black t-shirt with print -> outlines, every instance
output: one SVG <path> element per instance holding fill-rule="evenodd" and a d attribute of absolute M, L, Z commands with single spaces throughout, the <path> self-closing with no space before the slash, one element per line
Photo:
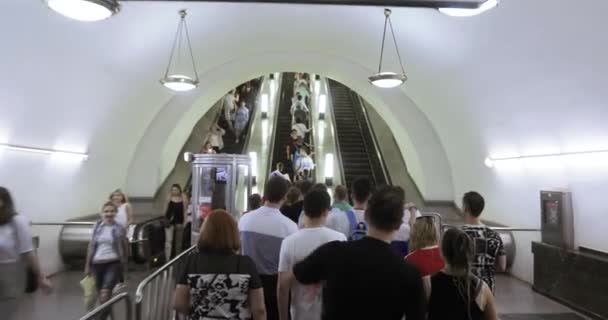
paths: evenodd
<path fill-rule="evenodd" d="M 231 252 L 206 252 L 191 253 L 187 258 L 184 268 L 178 278 L 178 284 L 190 286 L 190 292 L 192 311 L 190 315 L 192 319 L 212 318 L 247 319 L 252 319 L 249 303 L 249 290 L 261 288 L 262 284 L 254 262 L 247 256 L 238 255 Z"/>
<path fill-rule="evenodd" d="M 296 279 L 303 284 L 324 283 L 323 292 L 323 306 L 322 319 L 347 319 L 351 320 L 364 319 L 401 320 L 405 315 L 408 320 L 421 320 L 425 318 L 426 303 L 420 274 L 415 267 L 406 262 L 392 250 L 388 243 L 369 237 L 360 240 L 347 242 L 330 242 L 320 247 L 304 260 L 296 265 L 293 270 Z"/>
<path fill-rule="evenodd" d="M 472 270 L 474 274 L 484 280 L 493 292 L 495 289 L 495 279 L 496 259 L 500 256 L 505 255 L 505 250 L 502 240 L 497 232 L 484 225 L 465 225 L 461 228 L 473 239 L 475 246 L 475 256 L 472 265 Z"/>

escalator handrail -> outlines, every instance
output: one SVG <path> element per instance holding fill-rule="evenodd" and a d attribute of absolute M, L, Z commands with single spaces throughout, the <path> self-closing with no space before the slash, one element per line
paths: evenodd
<path fill-rule="evenodd" d="M 381 168 L 383 174 L 386 182 L 388 185 L 392 185 L 392 181 L 388 172 L 387 167 L 381 152 L 375 131 L 374 130 L 366 110 L 365 105 L 365 101 L 355 92 L 351 91 L 351 94 L 356 96 L 358 100 L 359 104 L 361 110 L 372 140 Z"/>
<path fill-rule="evenodd" d="M 267 167 L 266 176 L 267 178 L 274 170 L 272 166 L 276 164 L 272 162 L 276 159 L 274 159 L 275 147 L 276 134 L 278 125 L 279 118 L 278 114 L 281 107 L 280 103 L 281 103 L 284 93 L 282 89 L 283 74 L 280 75 L 280 80 L 275 78 L 274 80 L 277 81 L 277 88 L 275 94 L 277 95 L 274 100 L 274 116 L 275 120 L 270 135 L 269 154 L 268 152 L 269 159 Z M 268 83 L 270 87 L 270 82 L 268 82 Z"/>
<path fill-rule="evenodd" d="M 334 140 L 336 152 L 336 157 L 337 161 L 340 171 L 341 184 L 346 184 L 345 176 L 344 171 L 344 167 L 339 138 L 338 140 L 337 134 L 334 134 Z M 337 130 L 336 121 L 336 115 L 334 111 L 333 96 L 330 91 L 326 96 L 327 102 L 327 109 L 328 113 L 331 112 L 331 120 L 334 132 L 338 131 Z M 328 90 L 332 90 L 327 78 L 325 79 Z M 345 187 L 350 188 L 350 185 Z"/>
<path fill-rule="evenodd" d="M 260 100 L 261 86 L 256 87 L 255 95 L 254 104 L 249 111 L 250 111 L 250 115 L 246 130 L 246 136 L 243 144 L 243 148 L 241 152 L 242 153 L 247 150 L 252 136 L 251 131 L 252 127 L 255 122 L 257 115 L 257 111 L 259 107 L 260 109 Z"/>

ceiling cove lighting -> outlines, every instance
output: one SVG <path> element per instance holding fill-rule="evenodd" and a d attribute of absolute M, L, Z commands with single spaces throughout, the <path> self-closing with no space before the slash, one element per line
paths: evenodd
<path fill-rule="evenodd" d="M 439 12 L 449 16 L 458 17 L 468 17 L 478 15 L 491 9 L 497 6 L 499 2 L 498 0 L 487 0 L 482 3 L 479 7 L 474 9 L 454 8 L 438 8 Z"/>
<path fill-rule="evenodd" d="M 368 78 L 370 82 L 375 86 L 382 88 L 393 88 L 399 86 L 407 80 L 407 76 L 405 74 L 404 68 L 395 37 L 393 28 L 390 16 L 392 12 L 389 8 L 384 10 L 385 20 L 382 41 L 380 59 L 379 63 L 378 72 Z M 382 68 L 383 56 L 384 51 L 387 26 L 389 26 L 394 44 L 401 68 L 401 73 L 399 74 L 392 72 L 382 72 Z"/>
<path fill-rule="evenodd" d="M 54 11 L 62 15 L 75 20 L 84 21 L 98 21 L 106 19 L 119 12 L 120 10 L 120 6 L 116 0 L 46 0 L 47 6 Z"/>
<path fill-rule="evenodd" d="M 179 10 L 180 20 L 174 40 L 168 65 L 164 76 L 160 81 L 160 83 L 171 90 L 180 92 L 193 90 L 198 86 L 199 80 L 191 45 L 187 26 L 185 18 L 187 14 L 186 10 Z M 181 52 L 183 33 L 185 33 L 185 36 L 191 61 L 194 78 L 186 75 L 175 73 L 170 73 L 170 71 L 176 49 L 177 49 L 177 55 L 176 60 L 180 61 L 179 53 Z"/>
<path fill-rule="evenodd" d="M 76 159 L 80 160 L 84 160 L 88 159 L 88 154 L 84 153 L 75 152 L 62 150 L 48 149 L 28 147 L 8 144 L 0 144 L 0 150 L 7 150 L 23 152 L 34 153 L 53 156 L 60 156 L 63 158 Z"/>
<path fill-rule="evenodd" d="M 516 162 L 526 160 L 537 160 L 541 161 L 545 158 L 549 162 L 556 159 L 567 159 L 572 158 L 572 160 L 584 160 L 584 158 L 590 158 L 599 156 L 602 157 L 608 157 L 608 150 L 595 150 L 593 151 L 570 152 L 560 153 L 544 154 L 512 157 L 508 157 L 496 158 L 487 157 L 484 161 L 485 165 L 490 168 L 494 168 L 501 163 L 510 162 Z M 607 165 L 608 163 L 604 161 Z"/>

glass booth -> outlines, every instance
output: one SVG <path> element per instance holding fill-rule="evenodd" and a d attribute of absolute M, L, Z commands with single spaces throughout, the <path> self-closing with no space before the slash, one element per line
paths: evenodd
<path fill-rule="evenodd" d="M 248 155 L 234 154 L 194 154 L 192 162 L 192 234 L 191 241 L 194 245 L 198 238 L 201 225 L 204 218 L 216 209 L 224 209 L 233 215 L 237 220 L 247 209 L 247 200 L 252 191 L 252 175 L 251 160 Z"/>

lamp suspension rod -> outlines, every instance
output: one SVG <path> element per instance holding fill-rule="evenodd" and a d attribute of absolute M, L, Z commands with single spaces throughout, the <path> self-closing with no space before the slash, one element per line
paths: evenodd
<path fill-rule="evenodd" d="M 187 24 L 185 18 L 186 14 L 186 10 L 182 10 L 183 12 L 182 19 L 185 31 L 189 50 L 191 58 L 193 70 L 195 75 L 195 80 L 198 81 L 199 79 L 194 57 L 190 40 L 189 35 Z M 181 11 L 180 14 L 182 14 Z"/>
<path fill-rule="evenodd" d="M 181 17 L 181 19 L 178 25 L 178 27 L 174 40 L 172 47 L 169 61 L 166 70 L 165 74 L 165 78 L 169 77 L 168 76 L 175 49 L 177 42 L 180 37 L 182 25 L 186 12 L 185 10 L 180 10 L 179 13 Z"/>
<path fill-rule="evenodd" d="M 381 69 L 383 60 L 383 55 L 385 44 L 385 39 L 387 27 L 388 19 L 391 12 L 390 9 L 385 9 L 385 21 L 383 33 L 381 48 L 381 52 L 378 70 L 378 73 L 381 73 Z"/>
<path fill-rule="evenodd" d="M 400 66 L 402 71 L 402 74 L 405 75 L 405 71 L 404 68 L 400 54 L 398 45 L 397 44 L 391 19 L 390 20 L 390 16 L 387 16 L 387 18 L 390 28 L 392 36 L 396 50 L 399 61 Z"/>

